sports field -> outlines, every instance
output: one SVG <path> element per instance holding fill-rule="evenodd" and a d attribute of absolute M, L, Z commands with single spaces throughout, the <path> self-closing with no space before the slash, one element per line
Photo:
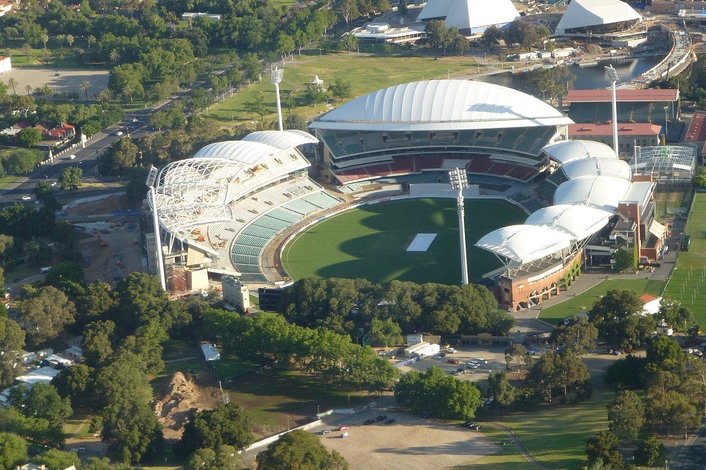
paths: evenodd
<path fill-rule="evenodd" d="M 680 251 L 675 267 L 665 289 L 664 296 L 677 299 L 691 311 L 702 328 L 706 326 L 706 193 L 696 193 L 686 226 L 685 233 L 691 236 L 691 242 L 689 251 Z"/>
<path fill-rule="evenodd" d="M 458 227 L 455 201 L 451 199 L 415 199 L 370 205 L 335 216 L 316 225 L 299 235 L 288 244 L 282 255 L 282 264 L 291 278 L 318 277 L 366 278 L 374 282 L 387 282 L 394 280 L 456 284 L 461 281 L 458 239 Z M 503 226 L 522 222 L 527 215 L 517 207 L 503 200 L 466 200 L 466 239 L 468 250 L 469 277 L 476 281 L 486 273 L 500 266 L 499 260 L 492 254 L 472 246 L 476 241 L 490 231 Z M 419 233 L 436 235 L 426 251 L 406 251 Z"/>

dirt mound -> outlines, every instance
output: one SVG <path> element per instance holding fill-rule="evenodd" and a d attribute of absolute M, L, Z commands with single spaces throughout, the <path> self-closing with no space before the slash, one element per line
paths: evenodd
<path fill-rule="evenodd" d="M 204 409 L 201 390 L 193 381 L 189 379 L 181 372 L 176 372 L 169 383 L 168 392 L 164 397 L 155 404 L 155 412 L 164 429 L 164 434 L 166 438 L 179 438 L 183 432 L 183 427 L 187 419 L 191 416 L 192 412 Z"/>

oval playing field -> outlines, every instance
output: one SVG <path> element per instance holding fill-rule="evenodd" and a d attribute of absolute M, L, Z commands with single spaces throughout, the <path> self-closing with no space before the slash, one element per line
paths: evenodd
<path fill-rule="evenodd" d="M 291 278 L 322 277 L 366 278 L 374 282 L 387 282 L 394 280 L 456 284 L 461 280 L 458 239 L 458 228 L 455 199 L 414 199 L 368 205 L 340 214 L 315 225 L 300 234 L 288 244 L 282 254 L 282 265 Z M 472 246 L 475 242 L 490 231 L 503 226 L 523 222 L 527 215 L 516 206 L 504 200 L 492 199 L 466 199 L 466 235 L 469 263 L 469 275 L 472 280 L 478 280 L 486 273 L 501 266 L 499 260 L 489 253 Z M 423 250 L 431 239 L 427 251 L 407 251 L 409 247 Z"/>

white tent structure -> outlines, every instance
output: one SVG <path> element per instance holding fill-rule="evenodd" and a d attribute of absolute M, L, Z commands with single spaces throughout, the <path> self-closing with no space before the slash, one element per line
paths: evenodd
<path fill-rule="evenodd" d="M 597 34 L 619 30 L 625 26 L 642 21 L 642 17 L 628 4 L 619 0 L 573 0 L 570 4 L 559 22 L 555 31 L 555 35 L 564 35 L 592 33 Z"/>
<path fill-rule="evenodd" d="M 561 165 L 566 164 L 572 161 L 588 158 L 618 158 L 611 147 L 601 142 L 586 140 L 568 140 L 555 143 L 547 146 L 542 149 L 548 156 Z"/>
<path fill-rule="evenodd" d="M 520 15 L 511 0 L 493 0 L 491 7 L 486 0 L 429 0 L 418 16 L 417 22 L 436 20 L 445 20 L 446 28 L 455 27 L 461 31 L 472 35 L 481 34 L 490 26 L 502 27 L 518 19 Z"/>
<path fill-rule="evenodd" d="M 570 247 L 572 238 L 568 233 L 545 226 L 529 225 L 511 225 L 493 231 L 487 234 L 478 241 L 475 246 L 491 251 L 498 256 L 506 259 L 509 265 L 520 266 L 550 256 L 558 254 L 563 250 Z"/>
<path fill-rule="evenodd" d="M 533 213 L 526 219 L 525 224 L 530 225 L 534 225 L 545 226 L 568 233 L 576 240 L 583 240 L 588 238 L 606 225 L 613 213 L 609 211 L 583 205 L 566 204 L 546 207 L 538 210 Z"/>

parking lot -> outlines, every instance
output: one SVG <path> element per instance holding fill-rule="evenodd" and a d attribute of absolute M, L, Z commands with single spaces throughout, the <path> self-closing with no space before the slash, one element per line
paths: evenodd
<path fill-rule="evenodd" d="M 456 353 L 448 353 L 443 357 L 427 357 L 411 364 L 400 368 L 403 373 L 412 370 L 425 371 L 433 366 L 440 367 L 449 373 L 455 373 L 459 369 L 463 369 L 464 373 L 456 375 L 459 379 L 474 381 L 486 379 L 490 372 L 505 370 L 506 365 L 504 352 L 506 348 L 503 346 L 465 346 L 456 348 Z M 465 364 L 469 362 L 475 362 L 474 366 L 470 367 Z"/>
<path fill-rule="evenodd" d="M 322 428 L 332 432 L 321 436 L 321 441 L 327 448 L 336 450 L 344 456 L 352 469 L 376 469 L 403 470 L 433 468 L 439 469 L 467 465 L 484 456 L 498 452 L 498 446 L 484 437 L 482 433 L 451 424 L 442 423 L 436 420 L 419 418 L 402 412 L 387 410 L 371 410 L 357 414 L 341 423 L 340 417 L 332 416 L 323 420 L 329 424 Z M 374 420 L 380 416 L 385 417 L 367 425 L 363 424 L 368 420 Z M 349 436 L 345 438 L 341 437 L 345 432 Z M 345 427 L 338 430 L 341 424 Z"/>

